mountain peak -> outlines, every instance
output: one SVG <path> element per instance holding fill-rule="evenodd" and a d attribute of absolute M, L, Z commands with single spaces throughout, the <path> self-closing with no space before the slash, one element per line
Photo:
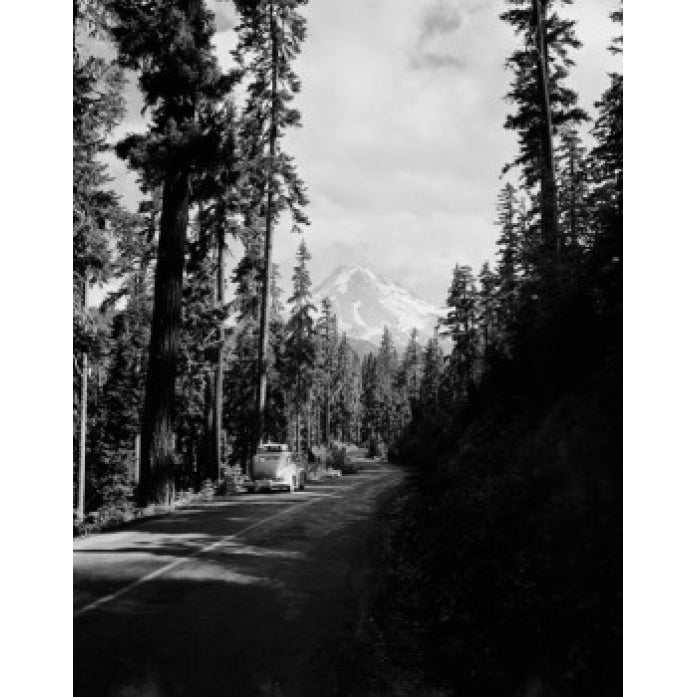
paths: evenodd
<path fill-rule="evenodd" d="M 338 267 L 321 283 L 312 292 L 317 301 L 329 296 L 337 317 L 339 329 L 346 332 L 348 338 L 379 344 L 385 325 L 389 328 L 397 347 L 403 348 L 409 340 L 412 329 L 417 329 L 421 342 L 431 334 L 442 312 L 434 306 L 392 280 L 378 274 L 370 268 L 354 264 L 347 264 Z"/>

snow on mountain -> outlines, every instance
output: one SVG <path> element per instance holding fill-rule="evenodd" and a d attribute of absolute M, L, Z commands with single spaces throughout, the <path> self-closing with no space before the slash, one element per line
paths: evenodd
<path fill-rule="evenodd" d="M 338 267 L 321 283 L 312 290 L 318 308 L 323 297 L 330 297 L 340 330 L 345 331 L 348 337 L 379 346 L 384 327 L 388 326 L 397 347 L 402 350 L 406 345 L 413 327 L 419 332 L 419 341 L 423 344 L 432 333 L 438 319 L 443 315 L 443 311 L 394 282 L 365 267 L 352 265 Z"/>

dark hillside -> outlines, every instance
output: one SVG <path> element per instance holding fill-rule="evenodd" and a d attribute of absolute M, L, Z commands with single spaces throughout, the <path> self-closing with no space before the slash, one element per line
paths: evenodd
<path fill-rule="evenodd" d="M 540 694 L 563 695 L 617 695 L 621 688 L 621 373 L 618 337 L 607 331 L 605 322 L 587 321 L 571 326 L 559 318 L 541 324 L 527 346 L 547 342 L 545 329 L 566 324 L 565 334 L 556 334 L 559 345 L 575 343 L 576 362 L 546 360 L 542 351 L 525 353 L 516 361 L 499 361 L 462 410 L 450 419 L 445 411 L 418 413 L 407 434 L 394 450 L 402 461 L 416 466 L 419 474 L 411 494 L 393 505 L 384 540 L 385 565 L 389 570 L 380 604 L 380 626 L 393 670 L 413 674 L 417 685 L 446 689 L 445 694 L 490 695 Z"/>

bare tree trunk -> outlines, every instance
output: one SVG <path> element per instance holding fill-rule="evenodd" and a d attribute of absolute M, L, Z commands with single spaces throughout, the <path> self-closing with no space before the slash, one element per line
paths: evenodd
<path fill-rule="evenodd" d="M 327 383 L 326 392 L 325 415 L 325 428 L 326 444 L 329 448 L 331 435 L 330 432 L 331 417 L 330 412 L 330 386 L 328 381 Z"/>
<path fill-rule="evenodd" d="M 541 174 L 541 218 L 542 231 L 546 253 L 550 255 L 550 259 L 544 259 L 545 263 L 552 262 L 558 278 L 561 266 L 561 238 L 559 233 L 557 192 L 555 172 L 552 117 L 549 91 L 548 58 L 546 30 L 546 10 L 547 0 L 533 0 L 535 9 L 537 24 L 536 30 L 538 82 L 543 131 L 541 141 L 542 151 Z"/>
<path fill-rule="evenodd" d="M 140 503 L 170 503 L 174 496 L 174 458 L 173 427 L 176 378 L 182 319 L 182 289 L 186 234 L 188 224 L 190 175 L 185 169 L 168 171 L 165 178 L 155 281 L 155 287 L 148 369 L 143 413 L 140 482 L 138 496 Z"/>
<path fill-rule="evenodd" d="M 215 388 L 214 383 L 215 377 L 212 369 L 208 368 L 205 374 L 204 399 L 205 408 L 204 417 L 205 415 L 204 427 L 205 427 L 202 451 L 203 458 L 202 469 L 202 479 L 214 479 L 215 443 L 215 407 L 214 398 Z"/>
<path fill-rule="evenodd" d="M 84 519 L 85 511 L 85 488 L 86 466 L 86 431 L 87 409 L 87 396 L 88 362 L 87 353 L 83 352 L 81 357 L 82 361 L 80 412 L 79 453 L 78 486 L 77 517 L 80 521 Z"/>
<path fill-rule="evenodd" d="M 88 370 L 88 360 L 87 353 L 83 351 L 81 355 L 81 386 L 80 409 L 79 442 L 78 483 L 77 510 L 77 517 L 80 521 L 84 519 L 85 511 L 85 489 L 86 467 L 86 438 Z M 86 269 L 84 275 L 82 291 L 82 309 L 85 314 L 87 310 L 88 284 L 88 274 Z"/>
<path fill-rule="evenodd" d="M 269 314 L 271 307 L 271 288 L 273 243 L 272 238 L 273 231 L 274 203 L 273 170 L 275 163 L 277 132 L 277 116 L 276 111 L 277 89 L 278 53 L 277 38 L 272 3 L 269 8 L 271 32 L 272 55 L 271 62 L 271 102 L 269 148 L 269 168 L 267 174 L 265 224 L 264 272 L 260 320 L 260 332 L 258 352 L 257 421 L 257 443 L 261 442 L 264 436 L 268 372 L 267 356 L 268 350 Z"/>
<path fill-rule="evenodd" d="M 306 433 L 307 447 L 308 457 L 312 446 L 312 435 L 311 412 L 311 398 L 310 391 L 308 388 L 306 399 Z"/>
<path fill-rule="evenodd" d="M 296 452 L 299 454 L 301 451 L 301 438 L 300 434 L 301 430 L 300 425 L 300 414 L 301 412 L 299 404 L 297 404 L 295 418 L 296 416 L 295 430 Z"/>
<path fill-rule="evenodd" d="M 216 371 L 214 389 L 214 444 L 213 463 L 216 480 L 220 480 L 221 473 L 222 425 L 223 393 L 223 382 L 224 378 L 223 361 L 225 334 L 224 320 L 220 319 Z M 225 239 L 224 230 L 221 226 L 218 232 L 217 293 L 217 303 L 221 309 L 224 302 L 224 274 L 225 270 L 224 263 Z"/>

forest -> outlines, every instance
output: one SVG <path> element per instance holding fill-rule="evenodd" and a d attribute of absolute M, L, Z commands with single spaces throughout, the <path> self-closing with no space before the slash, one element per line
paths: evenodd
<path fill-rule="evenodd" d="M 360 360 L 339 328 L 329 299 L 311 297 L 310 252 L 301 230 L 310 224 L 305 212 L 307 194 L 292 157 L 282 150 L 283 132 L 300 125 L 300 115 L 291 103 L 301 84 L 292 67 L 306 31 L 300 2 L 239 3 L 238 43 L 232 72 L 219 71 L 211 43 L 215 21 L 204 3 L 163 4 L 79 2 L 75 3 L 73 64 L 74 92 L 73 386 L 74 502 L 81 517 L 117 516 L 132 504 L 171 503 L 178 492 L 218 481 L 226 464 L 247 465 L 260 440 L 286 441 L 301 453 L 336 440 L 387 445 L 395 443 L 409 421 L 419 395 L 441 372 L 442 355 L 435 336 L 423 351 L 415 332 L 403 356 L 399 356 L 387 326 L 378 352 Z M 127 135 L 114 149 L 138 175 L 142 199 L 136 212 L 128 211 L 113 192 L 103 154 L 111 148 L 109 137 L 124 115 L 124 81 L 135 74 L 152 120 L 148 133 Z M 289 291 L 283 292 L 272 256 L 275 229 L 298 236 L 297 256 Z M 87 50 L 96 40 L 114 46 L 116 57 L 110 61 Z M 97 307 L 88 302 L 91 288 L 107 287 L 107 296 Z M 241 242 L 244 253 L 235 260 L 229 252 L 231 241 Z"/>
<path fill-rule="evenodd" d="M 623 213 L 622 74 L 611 73 L 591 115 L 582 109 L 568 80 L 580 42 L 565 9 L 573 0 L 506 0 L 500 19 L 514 30 L 518 46 L 505 62 L 510 75 L 505 128 L 517 134 L 518 156 L 502 166 L 502 186 L 492 214 L 497 255 L 478 270 L 456 259 L 445 303 L 447 313 L 432 337 L 413 336 L 400 353 L 386 327 L 379 350 L 360 359 L 339 327 L 330 300 L 311 296 L 308 193 L 296 162 L 284 148 L 284 134 L 302 123 L 293 101 L 302 86 L 294 67 L 308 29 L 301 10 L 308 0 L 235 0 L 239 19 L 233 70 L 221 70 L 213 48 L 214 17 L 202 0 L 74 0 L 73 45 L 73 456 L 74 506 L 78 520 L 118 519 L 135 506 L 172 503 L 181 492 L 218 484 L 225 466 L 246 467 L 260 440 L 286 442 L 301 453 L 335 440 L 385 447 L 391 461 L 414 468 L 416 491 L 394 501 L 385 523 L 383 554 L 388 565 L 378 623 L 385 639 L 385 663 L 456 694 L 618 694 L 619 686 L 621 550 L 622 217 Z M 104 154 L 111 148 L 138 175 L 142 199 L 136 212 L 127 210 L 112 189 Z M 136 78 L 149 116 L 147 132 L 127 135 L 112 147 L 110 136 L 124 117 L 124 83 Z M 297 235 L 296 263 L 289 289 L 283 291 L 273 256 L 274 238 Z M 113 59 L 92 55 L 87 48 L 97 40 L 114 46 Z M 618 32 L 608 51 L 622 53 L 620 5 L 611 14 Z M 98 307 L 90 303 L 90 290 L 98 286 L 110 289 Z M 241 243 L 244 254 L 232 258 L 231 242 Z"/>

